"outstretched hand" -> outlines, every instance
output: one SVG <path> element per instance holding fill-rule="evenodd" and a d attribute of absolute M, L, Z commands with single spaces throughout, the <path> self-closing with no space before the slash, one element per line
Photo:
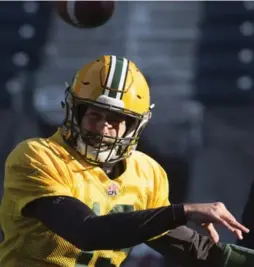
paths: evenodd
<path fill-rule="evenodd" d="M 214 226 L 214 224 L 219 224 L 223 225 L 230 231 L 235 234 L 238 239 L 243 239 L 243 233 L 248 233 L 249 229 L 237 221 L 235 217 L 228 210 L 223 203 L 219 202 L 214 203 L 210 203 L 184 204 L 184 208 L 188 219 L 189 220 L 201 225 L 206 228 L 211 239 L 216 243 L 219 241 L 219 235 Z"/>

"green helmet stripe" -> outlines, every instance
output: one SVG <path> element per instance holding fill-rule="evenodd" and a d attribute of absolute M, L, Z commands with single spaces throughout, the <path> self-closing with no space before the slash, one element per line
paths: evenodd
<path fill-rule="evenodd" d="M 107 88 L 110 88 L 104 90 L 104 94 L 105 94 L 110 97 L 114 98 L 121 99 L 122 95 L 122 91 L 124 87 L 128 72 L 128 60 L 124 58 L 118 58 L 115 56 L 111 56 L 110 59 L 110 63 L 109 74 L 107 78 L 106 85 Z M 114 90 L 110 90 L 111 87 Z"/>

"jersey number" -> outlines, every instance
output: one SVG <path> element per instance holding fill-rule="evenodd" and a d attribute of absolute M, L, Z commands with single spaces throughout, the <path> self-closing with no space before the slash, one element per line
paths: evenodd
<path fill-rule="evenodd" d="M 78 259 L 77 260 L 75 267 L 87 267 L 89 263 L 93 256 L 94 252 L 81 252 Z M 129 212 L 134 211 L 134 206 L 130 205 L 122 205 L 118 204 L 116 205 L 115 205 L 109 213 L 109 214 L 113 213 L 124 212 Z M 115 267 L 115 265 L 111 263 L 111 259 L 107 258 L 99 257 L 95 263 L 94 267 Z M 96 202 L 95 202 L 92 209 L 96 215 L 100 216 L 100 204 Z M 131 248 L 127 248 L 127 249 L 118 250 L 124 252 L 127 254 L 130 252 Z"/>

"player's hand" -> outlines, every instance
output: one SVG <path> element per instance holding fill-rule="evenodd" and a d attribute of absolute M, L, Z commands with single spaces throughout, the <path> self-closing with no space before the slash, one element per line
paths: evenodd
<path fill-rule="evenodd" d="M 219 241 L 219 235 L 213 223 L 206 223 L 202 224 L 202 226 L 207 232 L 209 236 L 214 243 L 218 243 Z M 234 234 L 235 234 L 238 239 L 243 239 L 242 231 L 240 230 L 235 230 Z"/>
<path fill-rule="evenodd" d="M 219 241 L 219 235 L 215 229 L 213 224 L 215 223 L 223 225 L 236 235 L 238 239 L 243 239 L 243 232 L 247 234 L 250 230 L 238 222 L 235 218 L 228 210 L 223 203 L 219 202 L 214 203 L 196 204 L 184 204 L 184 208 L 186 215 L 189 220 L 201 225 L 207 229 L 208 233 L 212 240 L 216 243 Z"/>
<path fill-rule="evenodd" d="M 219 234 L 214 226 L 214 224 L 212 223 L 205 223 L 201 225 L 203 226 L 202 227 L 207 231 L 208 235 L 210 238 L 214 243 L 218 243 L 219 241 Z"/>

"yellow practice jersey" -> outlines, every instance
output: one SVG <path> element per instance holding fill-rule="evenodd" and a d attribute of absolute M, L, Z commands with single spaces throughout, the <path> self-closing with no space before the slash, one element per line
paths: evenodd
<path fill-rule="evenodd" d="M 168 205 L 168 182 L 166 174 L 156 162 L 146 155 L 137 151 L 125 161 L 125 171 L 121 176 L 111 181 L 101 168 L 88 165 L 77 152 L 65 144 L 59 131 L 49 139 L 35 138 L 20 143 L 9 156 L 6 162 L 6 167 L 4 191 L 0 212 L 0 222 L 4 235 L 4 240 L 0 245 L 0 267 L 88 267 L 119 266 L 124 261 L 128 254 L 129 249 L 83 252 L 59 236 L 48 229 L 36 219 L 23 217 L 21 211 L 28 203 L 36 199 L 49 196 L 70 196 L 78 199 L 87 205 L 98 215 L 103 215 L 115 212 L 122 212 L 147 209 Z"/>

